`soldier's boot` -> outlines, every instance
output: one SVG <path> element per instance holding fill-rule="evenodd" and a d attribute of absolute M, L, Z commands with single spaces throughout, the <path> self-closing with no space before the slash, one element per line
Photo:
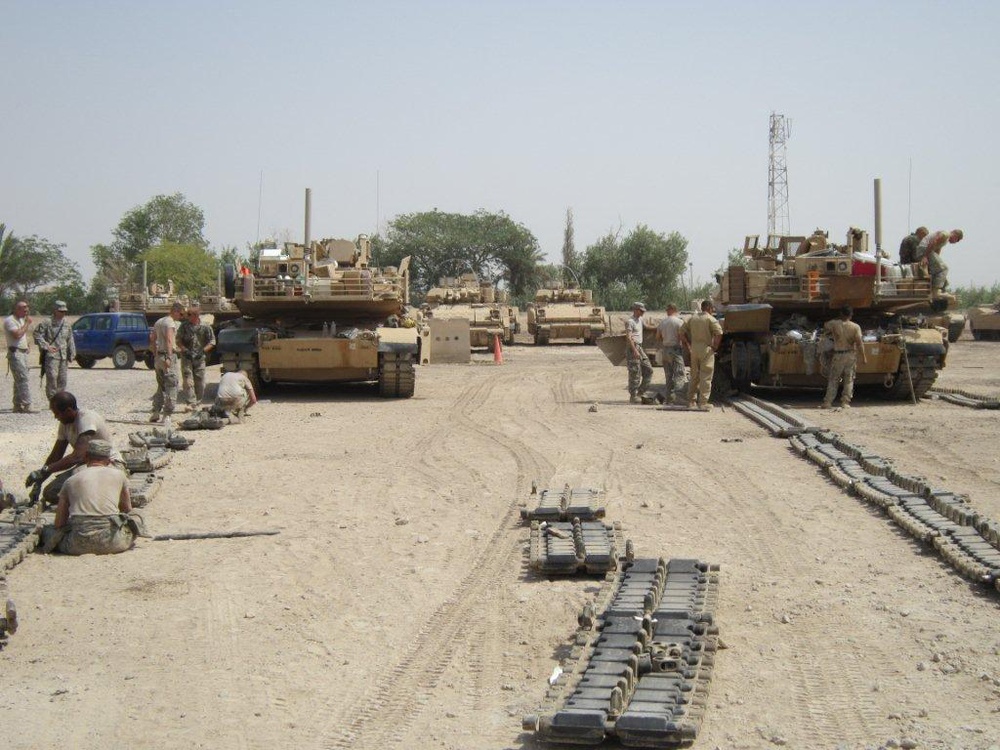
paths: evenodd
<path fill-rule="evenodd" d="M 636 394 L 631 394 L 630 397 L 630 403 L 633 404 L 638 404 L 642 403 L 641 398 Z"/>

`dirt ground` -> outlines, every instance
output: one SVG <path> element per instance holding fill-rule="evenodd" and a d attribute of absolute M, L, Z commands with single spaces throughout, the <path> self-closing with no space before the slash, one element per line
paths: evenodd
<path fill-rule="evenodd" d="M 697 557 L 723 566 L 719 621 L 726 648 L 717 658 L 710 703 L 696 748 L 865 748 L 912 740 L 920 748 L 990 748 L 1000 741 L 1000 595 L 966 581 L 882 516 L 832 484 L 819 470 L 733 410 L 681 414 L 627 404 L 624 368 L 612 368 L 594 346 L 510 347 L 503 367 L 480 355 L 472 365 L 421 367 L 413 400 L 382 401 L 368 388 L 283 387 L 269 394 L 247 423 L 206 434 L 165 468 L 166 482 L 146 514 L 153 532 L 279 528 L 279 536 L 207 541 L 141 541 L 133 551 L 112 557 L 31 556 L 7 576 L 22 625 L 0 656 L 4 739 L 10 748 L 533 748 L 539 745 L 520 729 L 521 715 L 538 709 L 554 667 L 568 652 L 578 612 L 598 588 L 594 580 L 543 579 L 526 571 L 527 532 L 517 514 L 533 483 L 604 488 L 609 521 L 621 521 L 639 556 Z M 983 512 L 1000 519 L 997 412 L 972 410 L 933 400 L 912 404 L 859 403 L 850 413 L 811 411 L 819 398 L 782 396 L 777 399 L 940 486 L 968 494 Z M 145 416 L 154 376 L 142 367 L 120 373 L 101 362 L 94 370 L 71 369 L 69 389 L 118 420 Z M 51 414 L 15 415 L 0 411 L 0 475 L 13 487 L 44 460 L 56 430 Z M 954 345 L 938 384 L 1000 394 L 1000 345 L 963 340 Z M 119 444 L 131 427 L 114 423 Z"/>

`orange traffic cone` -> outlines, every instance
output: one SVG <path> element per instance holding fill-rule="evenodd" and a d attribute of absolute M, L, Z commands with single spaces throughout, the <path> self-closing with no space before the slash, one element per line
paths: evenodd
<path fill-rule="evenodd" d="M 501 341 L 499 335 L 494 335 L 494 342 L 493 350 L 494 354 L 494 363 L 498 365 L 503 365 L 503 354 Z"/>

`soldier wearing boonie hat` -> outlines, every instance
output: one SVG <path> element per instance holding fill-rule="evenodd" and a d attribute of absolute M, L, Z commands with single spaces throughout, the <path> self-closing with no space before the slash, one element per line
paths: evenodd
<path fill-rule="evenodd" d="M 55 300 L 52 317 L 40 324 L 34 332 L 34 340 L 38 346 L 41 359 L 40 363 L 46 382 L 45 391 L 48 400 L 57 392 L 67 390 L 68 364 L 76 357 L 75 344 L 71 327 L 66 318 L 68 307 L 64 300 Z"/>
<path fill-rule="evenodd" d="M 632 303 L 632 317 L 626 320 L 626 345 L 625 354 L 628 373 L 628 388 L 630 396 L 630 403 L 642 403 L 642 397 L 649 385 L 653 372 L 653 368 L 646 353 L 642 348 L 643 328 L 644 324 L 643 317 L 646 307 L 643 302 L 637 301 Z"/>
<path fill-rule="evenodd" d="M 125 473 L 110 463 L 113 452 L 112 442 L 95 437 L 88 442 L 86 449 L 86 464 L 66 480 L 59 492 L 54 524 L 42 530 L 43 550 L 75 555 L 88 554 L 110 554 L 124 551 L 132 547 L 141 519 L 132 519 L 133 511 Z"/>

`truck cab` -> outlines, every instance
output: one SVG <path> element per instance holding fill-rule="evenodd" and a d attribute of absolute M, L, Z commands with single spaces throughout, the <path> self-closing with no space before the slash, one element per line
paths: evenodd
<path fill-rule="evenodd" d="M 150 346 L 150 329 L 144 315 L 140 312 L 108 312 L 83 315 L 73 324 L 72 328 L 76 350 L 76 361 L 83 368 L 92 368 L 97 360 L 110 356 L 115 369 L 131 369 L 137 359 L 143 359 L 151 369 L 153 362 Z"/>

